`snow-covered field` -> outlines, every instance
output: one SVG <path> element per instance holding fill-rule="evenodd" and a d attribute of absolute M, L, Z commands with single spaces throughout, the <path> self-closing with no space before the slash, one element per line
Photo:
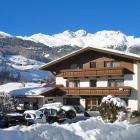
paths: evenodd
<path fill-rule="evenodd" d="M 30 82 L 34 81 L 34 82 L 38 81 L 42 79 L 46 79 L 48 76 L 52 76 L 53 75 L 49 72 L 48 72 L 38 69 L 43 65 L 45 64 L 43 62 L 35 61 L 37 60 L 28 59 L 20 55 L 7 55 L 5 56 L 0 56 L 0 61 L 1 65 L 0 67 L 0 71 L 4 71 L 5 70 L 10 71 L 11 74 L 15 74 L 15 77 L 19 72 L 20 74 L 20 79 L 23 81 Z"/>
<path fill-rule="evenodd" d="M 126 122 L 117 122 L 112 124 L 103 122 L 101 118 L 91 118 L 86 120 L 85 120 L 77 122 L 78 123 L 64 124 L 60 125 L 56 123 L 54 124 L 36 124 L 28 127 L 26 126 L 17 126 L 5 129 L 0 129 L 0 140 L 139 140 L 140 138 L 140 134 L 139 132 L 140 128 L 140 124 L 131 125 Z"/>

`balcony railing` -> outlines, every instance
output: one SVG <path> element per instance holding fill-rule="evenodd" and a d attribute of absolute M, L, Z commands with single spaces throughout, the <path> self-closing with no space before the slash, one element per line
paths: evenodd
<path fill-rule="evenodd" d="M 77 87 L 73 88 L 67 87 L 61 87 L 61 91 L 62 90 L 64 91 L 66 95 L 79 95 L 79 96 L 83 95 L 84 96 L 89 95 L 93 96 L 91 95 L 104 96 L 108 95 L 121 96 L 130 96 L 131 92 L 131 87 Z"/>
<path fill-rule="evenodd" d="M 73 77 L 82 77 L 97 76 L 122 76 L 124 73 L 124 68 L 120 67 L 116 67 L 118 68 L 99 68 L 83 69 L 75 69 L 61 70 L 61 74 L 64 78 Z"/>

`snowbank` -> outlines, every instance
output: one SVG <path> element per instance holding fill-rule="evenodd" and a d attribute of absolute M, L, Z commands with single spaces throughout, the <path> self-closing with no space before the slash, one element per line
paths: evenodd
<path fill-rule="evenodd" d="M 135 125 L 131 125 L 126 122 L 116 123 L 111 124 L 109 123 L 105 123 L 99 118 L 90 118 L 90 119 L 71 124 L 65 124 L 61 125 L 57 124 L 38 124 L 27 127 L 25 126 L 19 126 L 8 128 L 9 129 L 0 130 L 0 139 L 3 140 L 139 140 L 140 136 L 139 129 L 140 131 L 140 124 Z"/>

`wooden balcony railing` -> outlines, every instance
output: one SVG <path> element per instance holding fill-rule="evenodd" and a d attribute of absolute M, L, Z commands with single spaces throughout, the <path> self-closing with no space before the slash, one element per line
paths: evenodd
<path fill-rule="evenodd" d="M 120 67 L 116 67 L 118 68 L 99 68 L 83 69 L 75 69 L 61 70 L 61 74 L 64 78 L 73 77 L 82 77 L 97 76 L 122 76 L 124 73 L 124 68 Z"/>
<path fill-rule="evenodd" d="M 64 91 L 66 95 L 79 95 L 79 96 L 83 95 L 84 96 L 89 95 L 93 96 L 91 95 L 104 96 L 108 95 L 121 96 L 130 96 L 131 92 L 131 87 L 77 87 L 73 88 L 67 87 L 61 87 L 61 91 L 62 90 Z"/>

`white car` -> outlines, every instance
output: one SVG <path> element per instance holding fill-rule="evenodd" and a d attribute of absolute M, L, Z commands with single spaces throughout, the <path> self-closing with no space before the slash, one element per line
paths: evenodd
<path fill-rule="evenodd" d="M 41 123 L 46 123 L 46 118 L 44 114 L 40 111 L 38 110 L 28 110 L 24 112 L 25 118 L 30 126 L 30 124 Z"/>
<path fill-rule="evenodd" d="M 40 110 L 44 112 L 43 109 L 46 109 L 44 108 L 49 109 L 53 109 L 58 111 L 63 110 L 65 113 L 66 118 L 72 119 L 72 118 L 76 117 L 76 111 L 73 106 L 68 106 L 61 104 L 63 103 L 57 102 L 56 103 L 52 103 L 43 105 L 43 107 L 38 110 Z"/>

